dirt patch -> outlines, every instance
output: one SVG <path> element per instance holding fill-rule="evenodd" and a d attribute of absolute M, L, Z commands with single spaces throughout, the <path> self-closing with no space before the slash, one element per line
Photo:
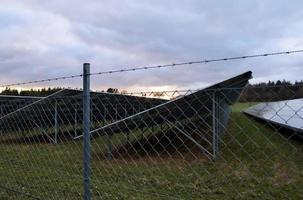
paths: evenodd
<path fill-rule="evenodd" d="M 251 174 L 248 167 L 246 165 L 242 165 L 241 167 L 235 170 L 235 172 L 234 172 L 237 177 L 246 178 L 244 177 L 249 177 Z"/>
<path fill-rule="evenodd" d="M 279 181 L 281 181 L 287 183 L 291 183 L 293 180 L 292 176 L 293 174 L 292 170 L 288 167 L 284 165 L 279 162 L 275 162 L 274 166 L 275 174 L 274 178 Z"/>

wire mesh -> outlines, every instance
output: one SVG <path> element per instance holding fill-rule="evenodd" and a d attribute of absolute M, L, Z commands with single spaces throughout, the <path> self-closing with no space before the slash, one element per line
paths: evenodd
<path fill-rule="evenodd" d="M 142 96 L 131 94 L 91 93 L 91 145 L 92 149 L 91 160 L 91 182 L 92 199 L 230 199 L 301 199 L 303 194 L 302 130 L 302 125 L 296 129 L 282 126 L 295 117 L 299 120 L 303 120 L 303 107 L 302 100 L 295 106 L 289 102 L 299 97 L 299 91 L 291 87 L 278 86 L 265 88 L 239 87 L 212 88 L 204 90 L 175 91 L 156 93 L 146 93 Z M 0 167 L 1 196 L 9 195 L 11 199 L 81 199 L 83 191 L 82 182 L 82 148 L 83 97 L 81 91 L 71 90 L 63 90 L 45 98 L 29 101 L 18 99 L 1 101 L 1 106 L 18 105 L 1 116 L 0 123 L 1 134 L 0 141 L 0 150 L 1 154 Z M 279 123 L 249 115 L 247 111 L 258 108 L 259 114 L 271 108 L 271 119 L 279 116 Z M 282 99 L 281 90 L 288 90 L 288 100 Z M 274 107 L 268 102 L 279 101 L 279 107 Z M 284 115 L 286 108 L 292 110 L 292 115 Z M 260 102 L 262 106 L 256 107 Z"/>
<path fill-rule="evenodd" d="M 251 199 L 259 198 L 264 199 L 300 199 L 302 195 L 302 141 L 298 130 L 288 129 L 268 121 L 261 121 L 244 113 L 247 108 L 259 103 L 245 98 L 246 93 L 259 90 L 255 88 L 248 88 L 243 93 L 241 88 L 224 88 L 203 91 L 203 98 L 195 93 L 179 95 L 178 99 L 184 99 L 184 105 L 175 100 L 162 103 L 157 106 L 121 120 L 117 119 L 92 131 L 93 135 L 92 144 L 93 149 L 92 156 L 93 186 L 92 190 L 95 197 L 126 199 L 153 199 L 157 198 L 170 199 L 197 199 L 204 198 L 209 199 L 238 198 Z M 292 108 L 290 103 L 291 99 L 283 102 L 284 106 L 295 110 L 294 114 L 284 118 L 285 123 L 295 116 L 303 121 L 303 104 Z M 266 89 L 272 93 L 274 99 L 279 99 L 281 86 Z M 273 115 L 278 116 L 282 113 L 281 107 L 276 109 Z M 258 98 L 260 102 L 264 101 L 261 95 L 255 92 L 254 96 Z M 231 97 L 242 95 L 237 103 Z M 290 99 L 298 95 L 294 92 Z M 170 105 L 161 110 L 162 105 Z M 260 111 L 266 111 L 265 107 Z"/>

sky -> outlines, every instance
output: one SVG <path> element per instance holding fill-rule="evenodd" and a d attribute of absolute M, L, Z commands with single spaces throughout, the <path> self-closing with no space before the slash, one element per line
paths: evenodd
<path fill-rule="evenodd" d="M 82 63 L 87 62 L 91 63 L 91 72 L 96 72 L 131 67 L 136 67 L 244 55 L 298 49 L 303 49 L 303 0 L 284 1 L 278 0 L 222 0 L 218 1 L 194 0 L 88 0 L 53 0 L 49 1 L 33 0 L 0 0 L 0 84 L 6 84 L 82 73 Z M 97 76 L 91 78 L 92 89 L 102 89 L 113 87 L 130 91 L 153 90 L 197 89 L 231 77 L 249 70 L 253 72 L 253 82 L 283 79 L 294 81 L 303 79 L 302 74 L 303 54 L 283 56 L 259 58 L 226 62 L 203 64 L 173 68 Z M 81 78 L 51 83 L 28 85 L 21 87 L 39 87 L 50 86 L 81 87 L 82 83 Z"/>

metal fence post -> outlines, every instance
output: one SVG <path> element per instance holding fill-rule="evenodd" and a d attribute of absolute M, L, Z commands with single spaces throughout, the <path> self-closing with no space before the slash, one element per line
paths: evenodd
<path fill-rule="evenodd" d="M 84 194 L 84 200 L 90 200 L 90 195 L 91 197 L 90 190 L 90 64 L 88 63 L 84 63 L 83 68 L 83 137 L 83 161 L 84 169 L 83 174 Z"/>

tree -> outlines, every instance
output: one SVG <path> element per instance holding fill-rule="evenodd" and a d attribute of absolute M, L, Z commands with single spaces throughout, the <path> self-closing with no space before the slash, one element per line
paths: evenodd
<path fill-rule="evenodd" d="M 3 95 L 15 95 L 15 96 L 19 95 L 19 94 L 18 90 L 14 89 L 13 89 L 6 87 L 5 90 L 4 90 L 0 93 Z"/>
<path fill-rule="evenodd" d="M 109 93 L 118 93 L 119 92 L 117 88 L 108 88 L 107 91 Z"/>
<path fill-rule="evenodd" d="M 282 85 L 282 83 L 279 79 L 276 83 L 276 86 L 278 86 Z"/>

